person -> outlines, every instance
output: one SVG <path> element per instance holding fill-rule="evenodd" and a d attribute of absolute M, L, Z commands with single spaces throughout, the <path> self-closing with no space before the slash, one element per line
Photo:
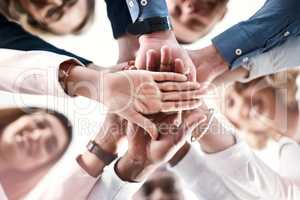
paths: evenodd
<path fill-rule="evenodd" d="M 181 44 L 190 44 L 195 42 L 209 33 L 213 28 L 219 22 L 223 19 L 227 12 L 227 6 L 228 0 L 216 0 L 212 1 L 198 0 L 188 0 L 184 1 L 180 0 L 167 0 L 168 8 L 170 13 L 172 24 L 176 38 Z"/>
<path fill-rule="evenodd" d="M 72 127 L 68 119 L 63 115 L 55 111 L 42 109 L 43 108 L 1 108 L 0 118 L 1 118 L 0 156 L 1 160 L 0 173 L 0 179 L 3 187 L 9 199 L 18 199 L 22 198 L 47 174 L 49 170 L 62 156 L 67 149 L 72 139 Z"/>
<path fill-rule="evenodd" d="M 152 174 L 150 176 L 147 180 L 133 197 L 132 199 L 135 200 L 147 200 L 145 199 L 151 200 L 166 199 L 166 200 L 170 199 L 175 200 L 185 200 L 184 195 L 181 183 L 180 182 L 179 177 L 177 177 L 177 175 L 170 171 L 165 168 L 159 168 Z"/>
<path fill-rule="evenodd" d="M 240 130 L 245 133 L 249 143 L 253 147 L 259 149 L 266 147 L 268 140 L 277 136 L 278 135 L 289 137 L 297 141 L 298 121 L 299 112 L 296 97 L 296 79 L 299 73 L 297 70 L 291 71 L 282 72 L 272 75 L 256 79 L 246 83 L 235 83 L 224 91 L 225 93 L 225 107 L 221 109 L 229 120 Z"/>
<path fill-rule="evenodd" d="M 197 70 L 197 80 L 200 82 L 211 82 L 218 77 L 222 77 L 225 72 L 236 70 L 245 65 L 247 66 L 251 59 L 252 64 L 261 54 L 266 54 L 277 47 L 284 45 L 287 41 L 291 40 L 295 41 L 298 35 L 299 35 L 297 29 L 299 21 L 299 2 L 295 0 L 286 1 L 278 0 L 271 0 L 266 2 L 262 8 L 248 20 L 241 22 L 227 30 L 212 40 L 212 44 L 204 48 L 194 51 L 190 51 L 189 54 Z M 264 73 L 264 70 L 268 71 L 272 70 L 271 66 L 265 65 L 260 65 L 258 73 Z M 296 56 L 289 56 L 289 60 L 298 60 Z M 232 37 L 232 35 L 236 35 L 236 37 Z M 278 16 L 285 16 L 283 17 L 276 17 Z M 269 56 L 273 54 L 270 52 Z"/>
<path fill-rule="evenodd" d="M 95 14 L 95 0 L 86 0 L 88 1 L 80 0 L 59 0 L 43 1 L 39 0 L 35 1 L 23 0 L 5 0 L 0 2 L 0 13 L 1 13 L 10 19 L 17 22 L 22 22 L 26 21 L 26 24 L 30 25 L 30 27 L 44 32 L 53 34 L 58 35 L 71 34 L 77 34 L 85 30 L 88 25 L 92 22 Z"/>

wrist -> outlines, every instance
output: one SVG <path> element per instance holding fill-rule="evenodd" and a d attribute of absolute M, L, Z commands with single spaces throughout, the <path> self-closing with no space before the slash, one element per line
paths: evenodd
<path fill-rule="evenodd" d="M 99 159 L 93 154 L 89 152 L 85 152 L 85 153 L 79 156 L 78 155 L 77 162 L 84 171 L 90 175 L 90 176 L 95 177 L 99 176 L 103 171 L 103 170 L 106 165 L 103 161 Z"/>
<path fill-rule="evenodd" d="M 146 177 L 154 171 L 158 166 L 159 165 L 155 165 L 151 164 L 141 157 L 133 157 L 131 156 L 127 153 L 118 161 L 115 167 L 116 172 L 119 177 L 123 180 L 129 182 L 141 182 L 146 179 Z"/>
<path fill-rule="evenodd" d="M 149 34 L 145 34 L 139 37 L 139 41 L 141 45 L 144 42 L 146 42 L 154 40 L 165 41 L 170 39 L 171 38 L 175 39 L 175 36 L 172 30 L 167 30 L 169 31 L 163 31 L 151 33 Z"/>

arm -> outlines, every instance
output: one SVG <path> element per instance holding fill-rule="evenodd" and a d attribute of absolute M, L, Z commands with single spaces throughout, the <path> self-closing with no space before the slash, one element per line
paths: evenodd
<path fill-rule="evenodd" d="M 184 147 L 176 153 L 176 154 L 169 163 L 170 163 L 172 167 L 171 169 L 177 174 L 181 177 L 191 191 L 198 197 L 202 197 L 203 199 L 210 200 L 220 199 L 225 200 L 239 200 L 226 185 L 223 181 L 221 177 L 214 172 L 207 164 L 206 161 L 196 148 L 187 143 L 186 143 Z"/>
<path fill-rule="evenodd" d="M 249 147 L 234 136 L 234 130 L 226 127 L 227 125 L 220 120 L 216 120 L 209 130 L 209 131 L 203 138 L 198 141 L 205 155 L 205 158 L 209 167 L 214 170 L 221 177 L 228 188 L 240 199 L 254 199 L 258 198 L 280 200 L 284 199 L 287 200 L 294 200 L 299 199 L 300 191 L 299 186 L 289 180 L 282 177 L 271 169 L 253 153 Z"/>
<path fill-rule="evenodd" d="M 296 38 L 291 38 L 283 44 L 267 52 L 255 56 L 250 58 L 245 64 L 244 62 L 242 67 L 235 70 L 229 71 L 215 79 L 214 82 L 217 85 L 228 82 L 239 81 L 246 82 L 265 75 L 274 74 L 278 72 L 291 69 L 296 68 L 300 66 L 300 59 L 298 53 L 300 50 L 300 37 L 294 37 Z"/>
<path fill-rule="evenodd" d="M 248 20 L 240 23 L 232 27 L 212 40 L 212 45 L 197 51 L 193 51 L 191 56 L 197 68 L 198 81 L 206 81 L 208 78 L 209 82 L 229 69 L 235 69 L 248 63 L 250 59 L 256 56 L 269 51 L 285 43 L 288 39 L 299 36 L 299 32 L 298 28 L 300 23 L 300 10 L 299 1 L 295 0 L 268 0 L 260 10 Z M 268 66 L 258 66 L 264 68 Z M 217 59 L 209 59 L 214 57 Z"/>

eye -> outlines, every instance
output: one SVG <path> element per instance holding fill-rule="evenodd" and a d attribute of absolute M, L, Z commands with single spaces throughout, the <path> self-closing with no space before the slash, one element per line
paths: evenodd
<path fill-rule="evenodd" d="M 234 107 L 235 103 L 234 97 L 233 99 L 230 95 L 227 99 L 226 103 L 226 107 L 227 106 L 230 108 Z"/>
<path fill-rule="evenodd" d="M 252 102 L 252 108 L 257 112 L 261 114 L 263 110 L 263 100 L 260 98 L 256 99 L 255 98 Z"/>
<path fill-rule="evenodd" d="M 63 9 L 62 11 L 61 7 L 51 7 L 53 8 L 49 8 L 47 12 L 45 17 L 49 20 L 52 21 L 58 21 L 63 15 Z"/>

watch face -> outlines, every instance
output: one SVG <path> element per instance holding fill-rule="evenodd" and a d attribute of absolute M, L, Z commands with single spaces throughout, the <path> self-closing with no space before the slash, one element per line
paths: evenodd
<path fill-rule="evenodd" d="M 94 143 L 91 141 L 90 141 L 87 146 L 87 148 L 90 152 L 93 148 L 94 146 Z"/>

